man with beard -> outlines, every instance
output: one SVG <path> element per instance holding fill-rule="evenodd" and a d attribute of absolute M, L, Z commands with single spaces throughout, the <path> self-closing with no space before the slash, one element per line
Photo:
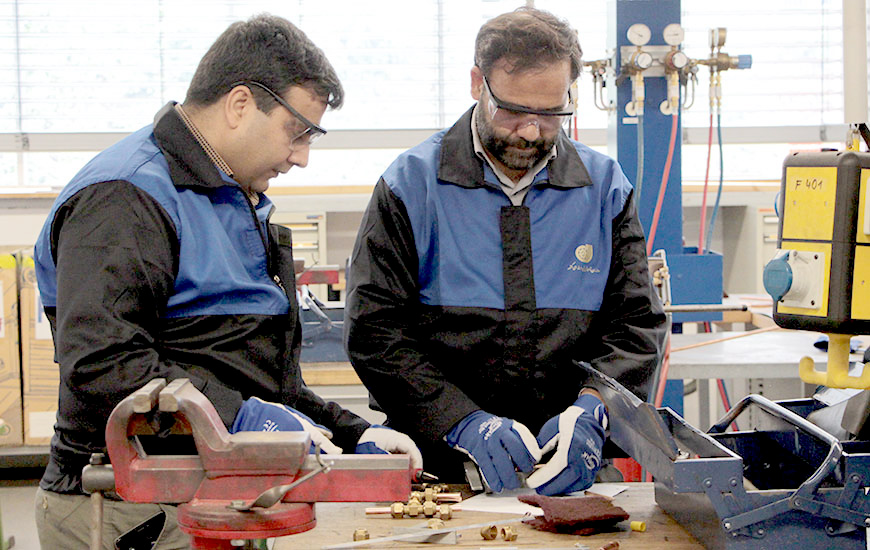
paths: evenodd
<path fill-rule="evenodd" d="M 345 321 L 347 351 L 356 371 L 392 427 L 410 434 L 420 446 L 429 469 L 448 482 L 462 480 L 464 460 L 473 459 L 492 490 L 514 489 L 539 461 L 544 463 L 525 480 L 541 494 L 554 495 L 587 488 L 600 467 L 608 416 L 600 394 L 575 362 L 582 361 L 617 379 L 643 399 L 648 395 L 667 329 L 663 308 L 651 288 L 643 235 L 629 183 L 616 161 L 568 138 L 561 126 L 574 109 L 569 89 L 581 70 L 581 52 L 576 33 L 568 24 L 544 10 L 521 8 L 488 21 L 478 32 L 470 92 L 477 102 L 455 125 L 399 156 L 378 182 L 362 223 L 350 264 Z"/>

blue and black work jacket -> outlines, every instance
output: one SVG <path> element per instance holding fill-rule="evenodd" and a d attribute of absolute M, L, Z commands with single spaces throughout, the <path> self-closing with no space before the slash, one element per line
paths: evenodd
<path fill-rule="evenodd" d="M 470 109 L 455 125 L 399 156 L 380 178 L 363 219 L 350 266 L 345 321 L 347 347 L 352 364 L 393 427 L 418 439 L 421 446 L 439 441 L 461 418 L 478 409 L 523 422 L 536 434 L 545 421 L 571 405 L 588 380 L 573 361 L 585 361 L 619 381 L 642 398 L 648 395 L 667 330 L 666 316 L 650 282 L 643 234 L 632 198 L 632 188 L 616 161 L 559 133 L 556 158 L 536 176 L 521 206 L 512 206 L 491 169 L 473 150 Z"/>
<path fill-rule="evenodd" d="M 157 114 L 154 122 L 96 156 L 68 184 L 57 198 L 34 249 L 39 292 L 54 335 L 56 359 L 60 367 L 59 405 L 49 464 L 40 486 L 63 494 L 81 492 L 80 473 L 92 452 L 105 452 L 105 425 L 111 410 L 125 397 L 154 378 L 187 378 L 211 400 L 224 423 L 230 427 L 244 399 L 252 396 L 293 406 L 334 431 L 336 445 L 352 450 L 368 423 L 333 403 L 325 403 L 302 383 L 299 366 L 301 336 L 289 229 L 268 223 L 274 205 L 263 194 L 255 207 L 240 185 L 213 164 L 170 103 Z"/>

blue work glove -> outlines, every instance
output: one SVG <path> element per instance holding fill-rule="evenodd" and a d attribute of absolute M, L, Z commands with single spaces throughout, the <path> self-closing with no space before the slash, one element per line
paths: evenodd
<path fill-rule="evenodd" d="M 411 466 L 415 472 L 423 469 L 423 459 L 420 451 L 411 438 L 405 434 L 381 425 L 373 425 L 364 431 L 359 439 L 355 450 L 355 454 L 406 454 L 410 455 Z"/>
<path fill-rule="evenodd" d="M 230 433 L 235 433 L 245 431 L 305 431 L 310 435 L 313 449 L 315 444 L 319 445 L 322 452 L 329 454 L 342 454 L 342 449 L 331 442 L 332 433 L 325 427 L 316 423 L 306 415 L 292 408 L 281 404 L 264 401 L 256 397 L 252 397 L 244 401 L 234 420 Z"/>
<path fill-rule="evenodd" d="M 468 415 L 455 425 L 446 436 L 446 442 L 456 449 L 468 454 L 478 466 L 486 482 L 494 492 L 500 492 L 504 489 L 515 489 L 521 486 L 515 471 L 530 472 L 541 457 L 542 453 L 532 433 L 521 423 L 478 410 Z"/>
<path fill-rule="evenodd" d="M 526 482 L 529 487 L 536 489 L 537 493 L 550 496 L 563 494 L 586 489 L 591 486 L 601 465 L 601 455 L 605 432 L 608 424 L 608 417 L 603 402 L 593 395 L 584 394 L 562 413 L 546 422 L 537 438 L 543 454 L 556 449 L 551 459 L 527 478 Z"/>

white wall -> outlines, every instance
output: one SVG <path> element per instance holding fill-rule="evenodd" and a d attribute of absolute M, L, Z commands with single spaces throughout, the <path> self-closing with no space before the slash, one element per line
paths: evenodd
<path fill-rule="evenodd" d="M 48 214 L 50 207 L 50 202 L 46 201 L 44 205 L 40 204 L 23 207 L 8 204 L 8 201 L 0 201 L 0 246 L 7 248 L 11 246 L 33 246 Z M 41 203 L 44 201 L 32 201 Z"/>

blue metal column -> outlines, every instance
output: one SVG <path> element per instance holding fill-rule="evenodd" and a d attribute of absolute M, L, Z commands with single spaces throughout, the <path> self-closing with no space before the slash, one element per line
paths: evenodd
<path fill-rule="evenodd" d="M 671 278 L 673 304 L 711 304 L 722 303 L 722 255 L 707 251 L 702 255 L 697 255 L 697 247 L 684 247 L 682 227 L 681 174 L 681 125 L 678 120 L 676 140 L 667 186 L 656 232 L 653 250 L 665 249 Z M 665 77 L 648 77 L 644 79 L 646 91 L 644 126 L 644 172 L 639 208 L 640 219 L 648 237 L 667 157 L 672 118 L 660 111 L 659 106 L 667 97 Z M 621 46 L 635 47 L 627 39 L 627 30 L 632 24 L 643 23 L 649 27 L 652 34 L 649 46 L 665 46 L 661 31 L 669 24 L 680 22 L 680 0 L 609 0 L 607 51 L 615 51 L 617 75 L 622 64 Z M 608 152 L 619 161 L 627 177 L 637 186 L 637 118 L 627 115 L 625 107 L 632 99 L 631 81 L 627 77 L 618 85 L 612 76 L 607 83 L 609 99 L 616 108 L 610 115 L 608 127 Z M 721 313 L 680 313 L 674 315 L 674 322 L 721 320 Z"/>

